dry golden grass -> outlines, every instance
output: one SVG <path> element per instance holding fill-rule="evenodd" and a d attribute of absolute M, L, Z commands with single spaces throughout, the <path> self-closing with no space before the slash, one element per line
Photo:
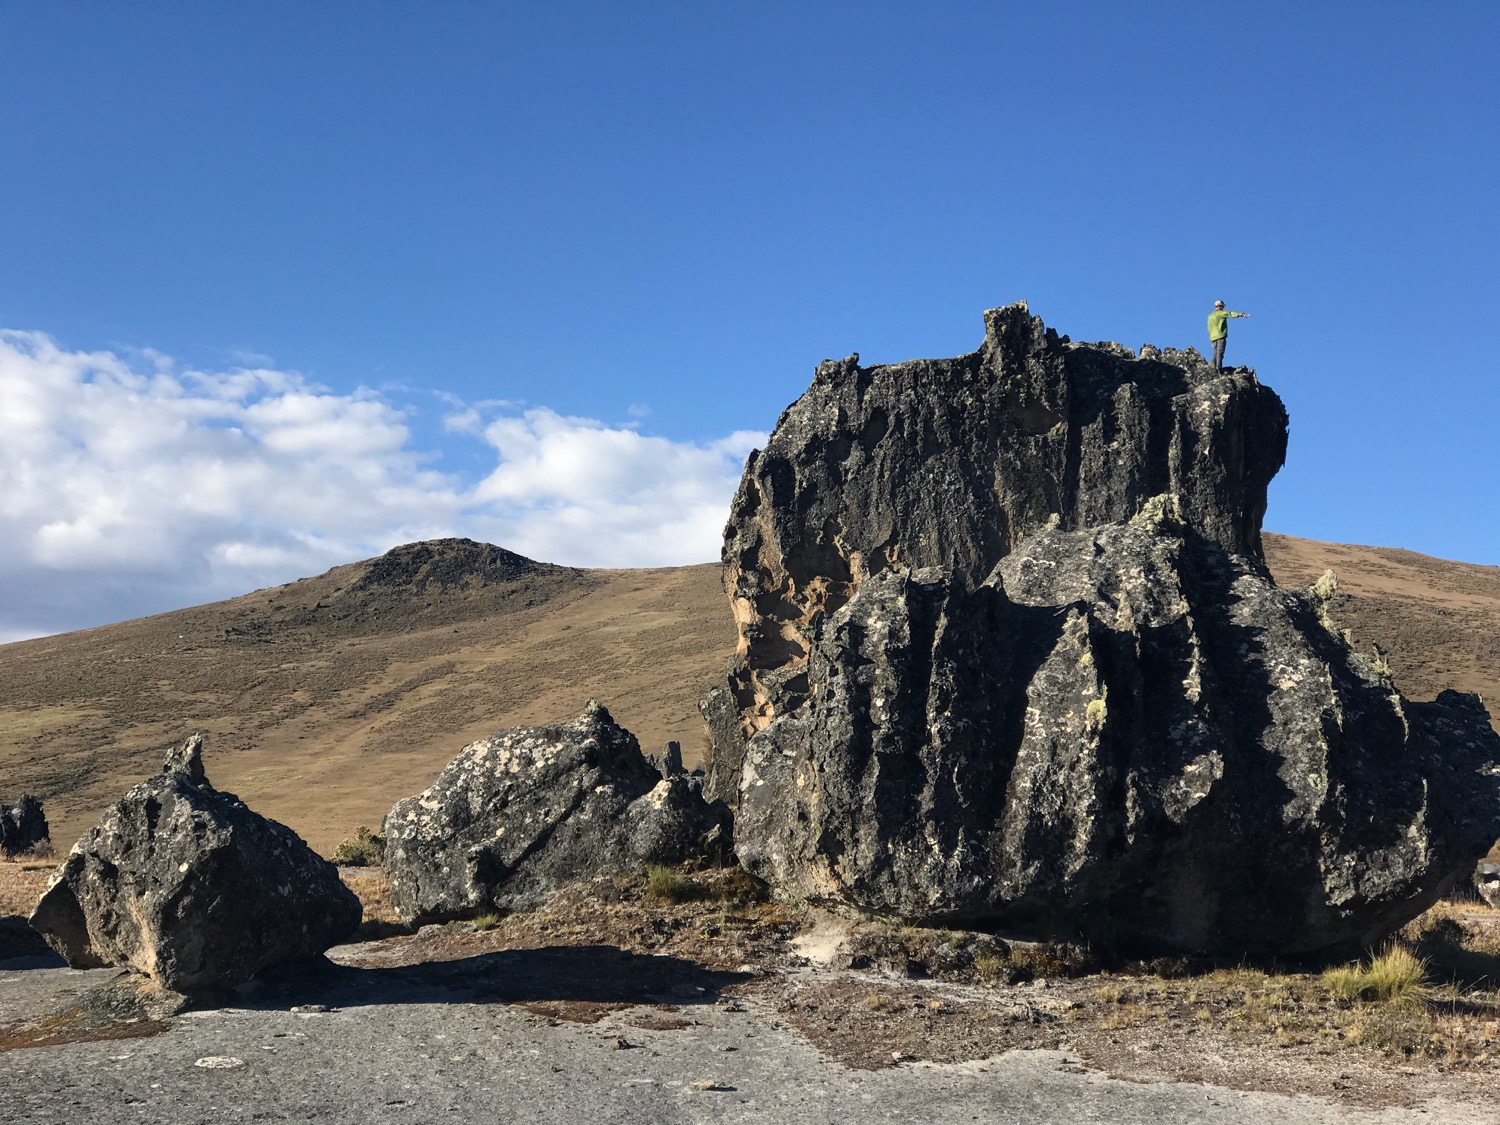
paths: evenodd
<path fill-rule="evenodd" d="M 0 772 L 8 794 L 30 792 L 43 798 L 58 850 L 64 851 L 126 790 L 159 769 L 163 748 L 196 729 L 206 734 L 205 764 L 212 783 L 295 830 L 327 856 L 356 824 L 378 825 L 394 802 L 422 790 L 465 744 L 501 728 L 572 720 L 590 696 L 599 698 L 648 751 L 676 739 L 691 760 L 705 743 L 696 701 L 722 675 L 736 637 L 717 566 L 550 572 L 501 587 L 393 592 L 357 617 L 329 620 L 357 588 L 367 564 L 356 565 L 210 606 L 0 647 Z"/>
<path fill-rule="evenodd" d="M 60 861 L 20 860 L 0 859 L 0 916 L 15 915 L 29 915 Z"/>
<path fill-rule="evenodd" d="M 1351 1001 L 1412 1004 L 1423 1001 L 1431 990 L 1427 974 L 1428 962 L 1403 945 L 1392 943 L 1379 953 L 1362 962 L 1328 969 L 1322 975 L 1323 983 L 1335 998 Z"/>
<path fill-rule="evenodd" d="M 408 932 L 409 928 L 402 924 L 390 901 L 388 880 L 383 867 L 341 867 L 339 871 L 342 881 L 359 897 L 363 910 L 363 919 L 356 940 L 376 940 L 395 934 Z"/>

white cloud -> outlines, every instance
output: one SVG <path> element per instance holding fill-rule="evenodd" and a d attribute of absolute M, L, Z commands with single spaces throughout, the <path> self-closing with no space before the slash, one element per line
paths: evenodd
<path fill-rule="evenodd" d="M 373 391 L 337 394 L 292 372 L 258 367 L 219 372 L 184 370 L 157 352 L 67 352 L 41 333 L 0 331 L 0 574 L 9 595 L 0 601 L 0 642 L 221 599 L 379 553 L 400 542 L 449 535 L 486 539 L 541 560 L 578 565 L 672 565 L 716 558 L 727 508 L 746 454 L 764 435 L 738 432 L 706 445 L 676 442 L 622 427 L 501 402 L 466 403 L 446 394 L 445 430 L 459 440 L 484 442 L 494 453 L 494 469 L 477 481 L 438 471 L 436 451 L 415 448 L 404 411 Z"/>

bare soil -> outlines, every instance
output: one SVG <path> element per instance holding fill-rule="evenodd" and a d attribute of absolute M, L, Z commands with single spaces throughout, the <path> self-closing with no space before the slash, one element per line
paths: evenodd
<path fill-rule="evenodd" d="M 470 923 L 453 923 L 344 950 L 340 962 L 370 968 L 448 962 L 467 965 L 504 951 L 534 951 L 527 970 L 554 974 L 551 1000 L 536 1000 L 536 981 L 528 976 L 509 985 L 538 1016 L 585 1023 L 685 988 L 765 1005 L 826 1056 L 856 1069 L 882 1069 L 911 1062 L 962 1063 L 1018 1049 L 1064 1049 L 1115 1077 L 1144 1081 L 1200 1082 L 1236 1089 L 1315 1094 L 1355 1106 L 1417 1106 L 1437 1098 L 1500 1106 L 1492 1088 L 1500 1065 L 1500 912 L 1475 902 L 1441 904 L 1407 931 L 1414 937 L 1446 919 L 1458 919 L 1463 935 L 1447 937 L 1483 975 L 1456 982 L 1434 963 L 1428 992 L 1418 1003 L 1351 1003 L 1332 996 L 1318 969 L 1178 964 L 1168 976 L 1139 963 L 1091 967 L 1066 951 L 1009 942 L 1006 965 L 964 964 L 951 951 L 969 941 L 985 948 L 995 938 L 843 920 L 773 901 L 741 874 L 712 871 L 690 876 L 691 898 L 673 903 L 649 895 L 644 877 L 604 880 L 567 889 L 540 910 Z M 643 1018 L 655 1030 L 690 1026 L 692 1014 L 667 1003 Z M 809 932 L 831 925 L 840 932 L 819 961 L 803 956 Z M 849 953 L 885 948 L 888 955 L 853 970 Z"/>

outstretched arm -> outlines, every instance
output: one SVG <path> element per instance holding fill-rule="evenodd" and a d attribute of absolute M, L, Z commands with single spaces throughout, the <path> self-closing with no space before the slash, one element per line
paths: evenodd
<path fill-rule="evenodd" d="M 1229 312 L 1229 318 L 1246 318 L 1250 316 L 1250 314 L 1246 312 Z"/>

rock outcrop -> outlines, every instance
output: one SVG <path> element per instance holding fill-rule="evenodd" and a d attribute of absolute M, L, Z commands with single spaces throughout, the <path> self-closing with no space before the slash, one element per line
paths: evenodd
<path fill-rule="evenodd" d="M 940 568 L 960 590 L 973 589 L 1021 540 L 1049 525 L 1071 530 L 1129 520 L 1151 496 L 1174 494 L 1193 528 L 1228 551 L 1258 557 L 1267 486 L 1285 459 L 1287 418 L 1279 398 L 1245 370 L 1217 373 L 1194 351 L 1152 350 L 1153 358 L 1134 359 L 1119 345 L 1076 345 L 1046 327 L 1021 303 L 985 313 L 986 339 L 977 352 L 951 359 L 862 367 L 852 359 L 820 363 L 809 391 L 783 413 L 765 449 L 750 457 L 732 507 L 723 553 L 725 579 L 741 640 L 728 691 L 742 740 L 803 700 L 808 637 L 816 622 L 845 604 L 865 578 L 889 569 Z M 708 793 L 733 800 L 743 745 L 722 722 L 722 705 L 704 701 L 715 739 Z"/>
<path fill-rule="evenodd" d="M 976 925 L 1137 950 L 1281 955 L 1339 950 L 1374 940 L 1424 909 L 1500 836 L 1500 743 L 1478 698 L 1447 691 L 1431 704 L 1402 700 L 1380 661 L 1355 654 L 1325 612 L 1326 589 L 1289 592 L 1275 587 L 1259 555 L 1266 486 L 1283 457 L 1287 421 L 1278 399 L 1246 370 L 1217 374 L 1190 351 L 1139 361 L 1115 346 L 1069 345 L 1016 306 L 987 314 L 986 346 L 969 358 L 870 369 L 828 364 L 746 470 L 726 537 L 725 563 L 742 638 L 729 687 L 704 701 L 714 732 L 713 785 L 737 790 L 736 850 L 748 870 L 798 897 L 917 922 Z"/>
<path fill-rule="evenodd" d="M 50 833 L 42 802 L 34 796 L 24 795 L 14 805 L 0 800 L 0 854 L 11 856 L 23 853 L 42 843 L 49 841 Z"/>
<path fill-rule="evenodd" d="M 667 777 L 643 755 L 635 736 L 615 723 L 605 708 L 592 700 L 573 723 L 506 730 L 466 746 L 423 794 L 398 802 L 383 821 L 392 905 L 407 920 L 436 920 L 539 905 L 565 883 L 586 877 L 637 870 L 644 864 L 670 864 L 693 858 L 722 858 L 728 855 L 730 815 L 722 804 L 709 805 L 701 796 L 701 780 L 678 771 Z"/>
<path fill-rule="evenodd" d="M 231 794 L 214 789 L 205 775 L 201 757 L 202 739 L 197 734 L 168 750 L 163 772 L 130 790 L 72 850 L 35 909 L 30 922 L 73 967 L 127 966 L 178 993 L 238 985 L 269 966 L 312 958 L 351 936 L 361 922 L 361 904 L 341 881 L 336 868 L 313 852 L 291 829 L 256 814 Z"/>

